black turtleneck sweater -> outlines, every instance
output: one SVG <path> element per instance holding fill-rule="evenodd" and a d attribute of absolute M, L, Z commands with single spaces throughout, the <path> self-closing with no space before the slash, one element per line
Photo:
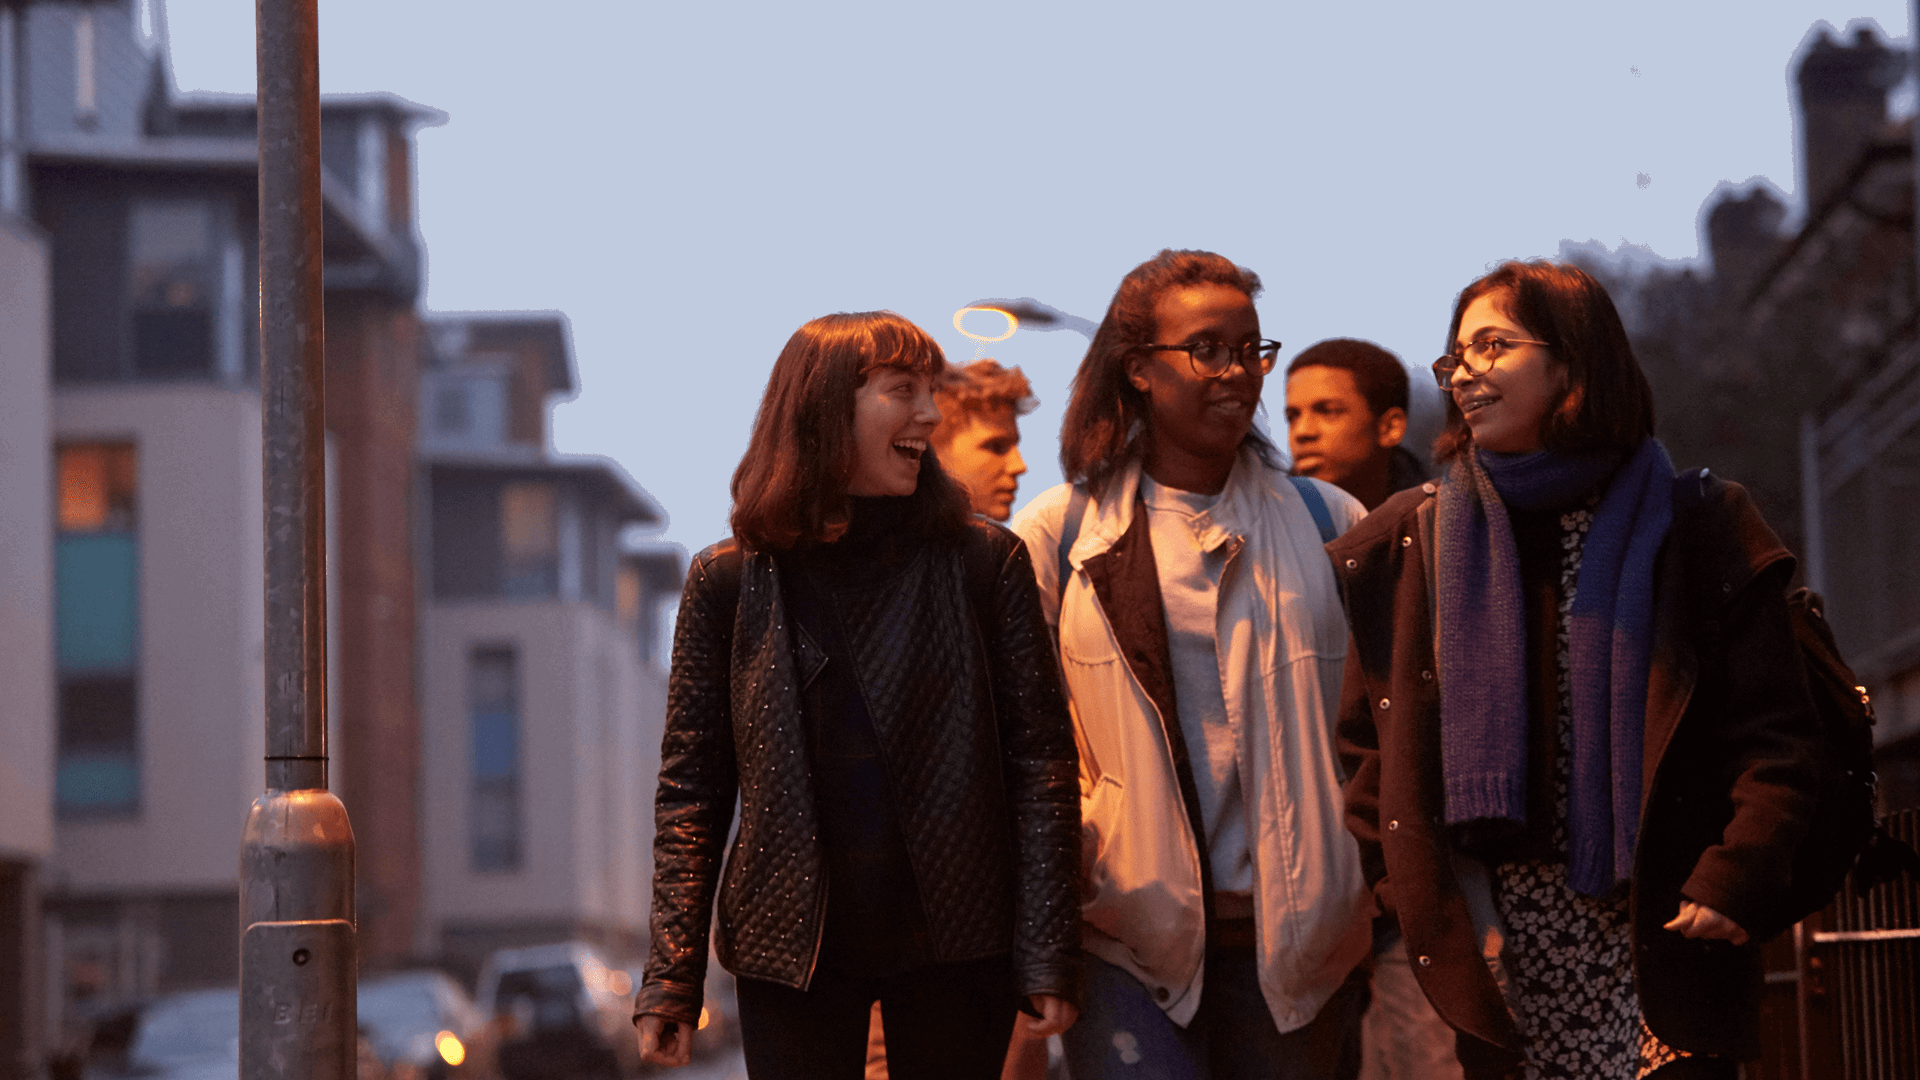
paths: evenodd
<path fill-rule="evenodd" d="M 807 544 L 777 556 L 786 608 L 793 622 L 829 659 L 801 691 L 801 710 L 808 737 L 817 818 L 827 871 L 827 903 L 818 968 L 823 973 L 874 979 L 924 966 L 932 957 L 924 911 L 889 786 L 883 754 L 864 695 L 841 610 L 841 598 L 887 587 L 922 549 L 912 525 L 911 498 L 897 498 L 854 498 L 849 529 L 833 544 Z"/>

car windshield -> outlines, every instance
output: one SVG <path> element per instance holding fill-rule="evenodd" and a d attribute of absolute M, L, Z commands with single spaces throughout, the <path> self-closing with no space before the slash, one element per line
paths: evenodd
<path fill-rule="evenodd" d="M 390 1058 L 404 1050 L 410 1040 L 420 1035 L 432 1035 L 454 1023 L 454 1018 L 443 1016 L 434 982 L 430 978 L 405 977 L 359 984 L 357 1011 L 359 1021 L 370 1033 L 383 1056 Z"/>
<path fill-rule="evenodd" d="M 525 1018 L 536 1031 L 581 1025 L 580 999 L 583 983 L 578 971 L 571 963 L 535 969 L 503 972 L 500 976 L 495 992 L 495 1011 L 509 1016 L 523 1011 L 529 1014 Z"/>
<path fill-rule="evenodd" d="M 236 990 L 197 993 L 159 1000 L 145 1012 L 128 1055 L 133 1062 L 155 1065 L 210 1058 L 237 1058 L 239 1027 L 238 994 Z"/>

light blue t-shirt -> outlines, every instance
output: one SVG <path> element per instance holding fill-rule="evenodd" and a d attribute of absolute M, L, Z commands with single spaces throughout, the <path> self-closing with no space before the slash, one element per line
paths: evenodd
<path fill-rule="evenodd" d="M 1251 915 L 1253 875 L 1235 741 L 1227 715 L 1216 643 L 1218 594 L 1228 552 L 1224 544 L 1203 552 L 1195 536 L 1209 527 L 1208 514 L 1220 498 L 1166 487 L 1143 475 L 1140 488 L 1148 513 L 1150 534 L 1167 624 L 1179 723 L 1187 746 L 1200 807 L 1219 916 Z M 1244 911 L 1234 900 L 1245 897 Z"/>

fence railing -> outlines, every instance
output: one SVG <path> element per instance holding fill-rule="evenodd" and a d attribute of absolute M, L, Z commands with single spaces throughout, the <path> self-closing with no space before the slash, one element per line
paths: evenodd
<path fill-rule="evenodd" d="M 1800 1076 L 1805 1080 L 1915 1080 L 1920 1077 L 1920 882 L 1907 875 L 1863 892 L 1850 883 L 1827 909 L 1794 928 L 1794 940 L 1798 969 Z M 1920 849 L 1920 811 L 1909 810 L 1890 816 L 1885 824 L 1893 836 Z"/>

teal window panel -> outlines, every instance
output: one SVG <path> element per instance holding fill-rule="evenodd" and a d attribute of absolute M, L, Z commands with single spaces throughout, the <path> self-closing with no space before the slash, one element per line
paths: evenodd
<path fill-rule="evenodd" d="M 60 535 L 56 541 L 56 643 L 58 668 L 64 672 L 128 670 L 135 667 L 138 624 L 137 540 L 132 534 L 104 534 Z"/>
<path fill-rule="evenodd" d="M 58 810 L 64 814 L 112 813 L 137 810 L 140 792 L 138 755 L 130 751 L 80 751 L 66 750 L 61 753 L 56 772 L 56 802 Z"/>

